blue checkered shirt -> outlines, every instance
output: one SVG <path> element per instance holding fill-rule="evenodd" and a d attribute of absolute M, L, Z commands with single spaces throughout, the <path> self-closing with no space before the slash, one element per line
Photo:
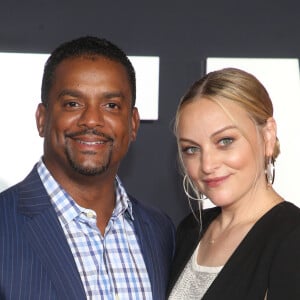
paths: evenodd
<path fill-rule="evenodd" d="M 151 285 L 149 279 L 142 254 L 135 233 L 133 224 L 132 205 L 118 177 L 115 181 L 116 191 L 116 205 L 103 236 L 96 225 L 96 213 L 92 210 L 80 207 L 54 179 L 51 175 L 42 161 L 40 160 L 37 167 L 41 179 L 50 197 L 53 206 L 63 229 L 72 252 L 87 295 L 87 299 L 103 299 L 107 300 L 136 299 L 152 299 Z"/>

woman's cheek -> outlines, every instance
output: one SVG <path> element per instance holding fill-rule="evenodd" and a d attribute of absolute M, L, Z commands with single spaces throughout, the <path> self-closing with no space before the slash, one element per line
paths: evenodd
<path fill-rule="evenodd" d="M 196 160 L 188 159 L 184 161 L 184 166 L 185 164 L 186 171 L 189 176 L 193 181 L 197 181 L 199 179 L 200 171 L 200 162 L 194 161 Z"/>

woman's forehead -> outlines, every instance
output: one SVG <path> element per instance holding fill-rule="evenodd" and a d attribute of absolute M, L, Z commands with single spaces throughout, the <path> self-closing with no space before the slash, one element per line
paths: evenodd
<path fill-rule="evenodd" d="M 231 126 L 235 127 L 243 133 L 248 135 L 247 132 L 257 132 L 256 124 L 245 109 L 240 105 L 232 101 L 224 99 L 219 99 L 213 100 L 201 97 L 185 103 L 180 112 L 178 122 L 178 135 L 186 134 L 192 131 L 196 132 L 201 131 L 209 135 L 213 134 L 223 128 Z"/>

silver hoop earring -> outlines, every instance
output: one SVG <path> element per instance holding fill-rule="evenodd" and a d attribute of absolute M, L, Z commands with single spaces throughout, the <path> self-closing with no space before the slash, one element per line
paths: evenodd
<path fill-rule="evenodd" d="M 197 193 L 199 194 L 199 198 L 196 198 L 190 195 L 188 191 L 188 189 L 189 183 L 187 182 L 188 178 L 186 174 L 183 179 L 183 188 L 185 193 L 188 198 L 196 201 L 202 201 L 207 199 L 207 197 L 203 197 L 205 196 L 201 193 Z M 192 187 L 193 189 L 195 188 L 193 187 Z"/>
<path fill-rule="evenodd" d="M 267 182 L 268 185 L 271 186 L 273 185 L 275 177 L 275 169 L 274 160 L 272 156 L 268 157 L 267 158 L 266 167 L 265 171 Z"/>

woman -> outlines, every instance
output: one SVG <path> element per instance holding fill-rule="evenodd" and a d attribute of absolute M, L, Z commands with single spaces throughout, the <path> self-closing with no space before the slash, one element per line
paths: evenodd
<path fill-rule="evenodd" d="M 216 207 L 193 213 L 183 220 L 177 229 L 177 247 L 170 280 L 169 300 L 180 299 L 240 299 L 300 299 L 300 209 L 283 199 L 272 187 L 274 176 L 274 162 L 279 153 L 279 144 L 276 134 L 276 125 L 273 115 L 272 103 L 266 90 L 254 76 L 241 70 L 230 68 L 212 72 L 193 84 L 181 101 L 177 111 L 174 129 L 178 144 L 179 156 L 184 174 L 184 189 L 190 199 L 201 200 L 208 197 Z"/>

